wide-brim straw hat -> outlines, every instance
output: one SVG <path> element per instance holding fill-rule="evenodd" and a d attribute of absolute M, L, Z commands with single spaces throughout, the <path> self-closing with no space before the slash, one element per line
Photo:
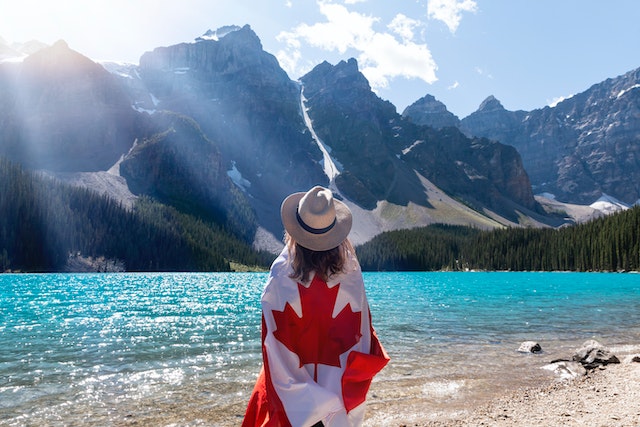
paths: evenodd
<path fill-rule="evenodd" d="M 352 226 L 352 215 L 350 209 L 343 203 L 334 199 L 331 190 L 320 186 L 316 186 L 307 192 L 294 193 L 287 197 L 281 205 L 281 216 L 284 227 L 288 233 L 297 243 L 306 248 L 315 251 L 324 251 L 332 249 L 338 246 L 347 238 Z"/>

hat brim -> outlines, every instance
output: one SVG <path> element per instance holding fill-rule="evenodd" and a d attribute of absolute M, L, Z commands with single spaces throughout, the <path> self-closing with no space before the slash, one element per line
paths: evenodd
<path fill-rule="evenodd" d="M 350 210 L 344 203 L 334 199 L 334 203 L 336 215 L 336 223 L 328 232 L 321 234 L 314 234 L 307 231 L 299 224 L 296 215 L 299 202 L 305 196 L 305 192 L 291 194 L 284 200 L 281 206 L 281 218 L 285 229 L 290 236 L 300 245 L 308 249 L 316 251 L 324 251 L 332 249 L 338 246 L 347 238 L 352 226 L 352 215 Z"/>

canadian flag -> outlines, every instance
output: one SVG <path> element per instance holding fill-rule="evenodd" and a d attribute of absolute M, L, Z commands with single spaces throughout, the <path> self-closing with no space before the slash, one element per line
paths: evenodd
<path fill-rule="evenodd" d="M 378 340 L 372 325 L 361 271 L 355 256 L 350 256 L 345 265 L 345 272 L 326 282 L 314 277 L 310 283 L 303 284 L 289 278 L 292 271 L 288 262 L 288 252 L 286 247 L 273 264 L 262 298 L 262 338 L 263 366 L 250 399 L 242 426 L 279 426 L 310 427 L 321 421 L 325 427 L 344 427 L 361 425 L 364 417 L 366 395 L 372 379 L 388 362 L 389 358 Z"/>

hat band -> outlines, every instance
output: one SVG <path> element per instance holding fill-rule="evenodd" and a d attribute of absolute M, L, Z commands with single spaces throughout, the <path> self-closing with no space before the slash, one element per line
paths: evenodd
<path fill-rule="evenodd" d="M 334 218 L 333 222 L 328 226 L 320 229 L 311 227 L 305 223 L 299 214 L 298 209 L 296 209 L 296 218 L 300 226 L 306 231 L 310 233 L 320 235 L 318 234 L 323 234 L 329 231 L 335 226 L 337 219 L 338 218 Z"/>

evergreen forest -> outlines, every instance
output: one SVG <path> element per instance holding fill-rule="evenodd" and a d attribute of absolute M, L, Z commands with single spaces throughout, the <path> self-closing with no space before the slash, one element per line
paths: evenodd
<path fill-rule="evenodd" d="M 0 159 L 0 271 L 43 272 L 74 271 L 69 261 L 73 256 L 102 257 L 120 265 L 127 271 L 231 271 L 237 264 L 253 270 L 267 269 L 275 254 L 255 251 L 248 242 L 242 241 L 224 226 L 177 210 L 147 197 L 140 197 L 133 209 L 127 209 L 114 200 L 83 188 L 74 187 L 23 169 L 14 163 Z M 631 209 L 582 224 L 555 229 L 547 228 L 507 228 L 485 231 L 463 226 L 439 225 L 387 232 L 356 248 L 363 271 L 499 270 L 504 271 L 640 271 L 640 205 Z"/>
<path fill-rule="evenodd" d="M 582 224 L 555 229 L 547 228 L 508 228 L 486 231 L 460 226 L 434 225 L 416 229 L 387 232 L 358 247 L 357 251 L 363 270 L 382 271 L 488 270 L 495 271 L 640 271 L 640 205 L 630 209 Z"/>
<path fill-rule="evenodd" d="M 254 251 L 249 244 L 240 240 L 221 226 L 178 211 L 147 198 L 139 199 L 134 209 L 126 209 L 114 200 L 83 188 L 74 187 L 23 169 L 15 164 L 0 158 L 0 271 L 47 272 L 69 270 L 69 260 L 75 256 L 90 257 L 102 257 L 120 265 L 127 271 L 230 271 L 231 263 L 264 268 L 272 261 L 273 254 Z"/>

